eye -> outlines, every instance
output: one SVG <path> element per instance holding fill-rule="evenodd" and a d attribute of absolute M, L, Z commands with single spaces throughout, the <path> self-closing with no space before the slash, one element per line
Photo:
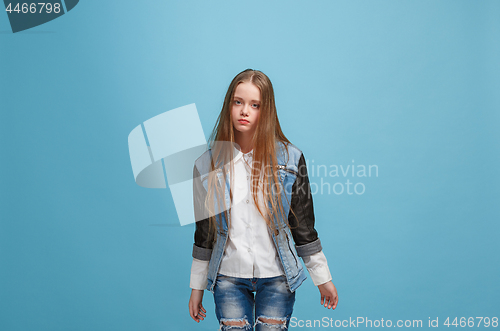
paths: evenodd
<path fill-rule="evenodd" d="M 251 106 L 257 109 L 261 106 L 260 105 L 255 103 Z"/>
<path fill-rule="evenodd" d="M 236 100 L 233 102 L 237 105 L 240 105 L 242 103 L 238 100 Z"/>

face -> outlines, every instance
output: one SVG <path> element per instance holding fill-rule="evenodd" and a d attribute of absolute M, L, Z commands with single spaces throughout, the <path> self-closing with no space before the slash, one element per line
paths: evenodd
<path fill-rule="evenodd" d="M 232 120 L 235 131 L 235 135 L 242 135 L 247 138 L 252 137 L 256 129 L 260 113 L 260 106 L 261 102 L 260 97 L 260 89 L 252 83 L 248 82 L 243 82 L 238 84 L 235 90 L 234 97 L 232 103 Z"/>

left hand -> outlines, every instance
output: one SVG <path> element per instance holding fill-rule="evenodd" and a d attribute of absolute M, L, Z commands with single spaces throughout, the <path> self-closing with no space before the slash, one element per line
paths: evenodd
<path fill-rule="evenodd" d="M 321 295 L 321 305 L 324 305 L 328 309 L 333 308 L 331 309 L 335 309 L 338 303 L 338 297 L 336 288 L 332 282 L 330 281 L 320 285 L 317 285 Z"/>

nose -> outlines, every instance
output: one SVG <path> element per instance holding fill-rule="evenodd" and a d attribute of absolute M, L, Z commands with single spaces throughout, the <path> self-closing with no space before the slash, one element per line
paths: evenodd
<path fill-rule="evenodd" d="M 249 105 L 245 105 L 242 107 L 241 114 L 244 116 L 248 116 L 249 112 Z"/>

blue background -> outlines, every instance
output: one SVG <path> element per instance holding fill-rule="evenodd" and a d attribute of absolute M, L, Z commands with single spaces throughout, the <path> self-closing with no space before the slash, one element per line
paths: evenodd
<path fill-rule="evenodd" d="M 288 138 L 303 151 L 309 165 L 378 165 L 379 174 L 368 178 L 311 176 L 311 183 L 364 182 L 365 194 L 314 194 L 316 224 L 340 299 L 336 311 L 321 308 L 319 293 L 309 278 L 298 290 L 294 316 L 305 321 L 327 317 L 342 320 L 360 316 L 376 320 L 421 319 L 426 327 L 429 317 L 443 323 L 446 317 L 498 317 L 500 286 L 499 206 L 500 80 L 500 2 L 496 1 L 224 1 L 82 1 L 69 13 L 36 28 L 12 34 L 6 13 L 0 14 L 0 112 L 1 116 L 0 211 L 0 330 L 217 330 L 212 293 L 205 291 L 206 320 L 197 325 L 188 315 L 189 281 L 194 225 L 180 227 L 169 189 L 143 189 L 134 182 L 126 138 L 133 128 L 157 114 L 195 102 L 207 138 L 215 123 L 229 82 L 237 73 L 247 68 L 261 69 L 273 81 L 281 126 Z"/>

